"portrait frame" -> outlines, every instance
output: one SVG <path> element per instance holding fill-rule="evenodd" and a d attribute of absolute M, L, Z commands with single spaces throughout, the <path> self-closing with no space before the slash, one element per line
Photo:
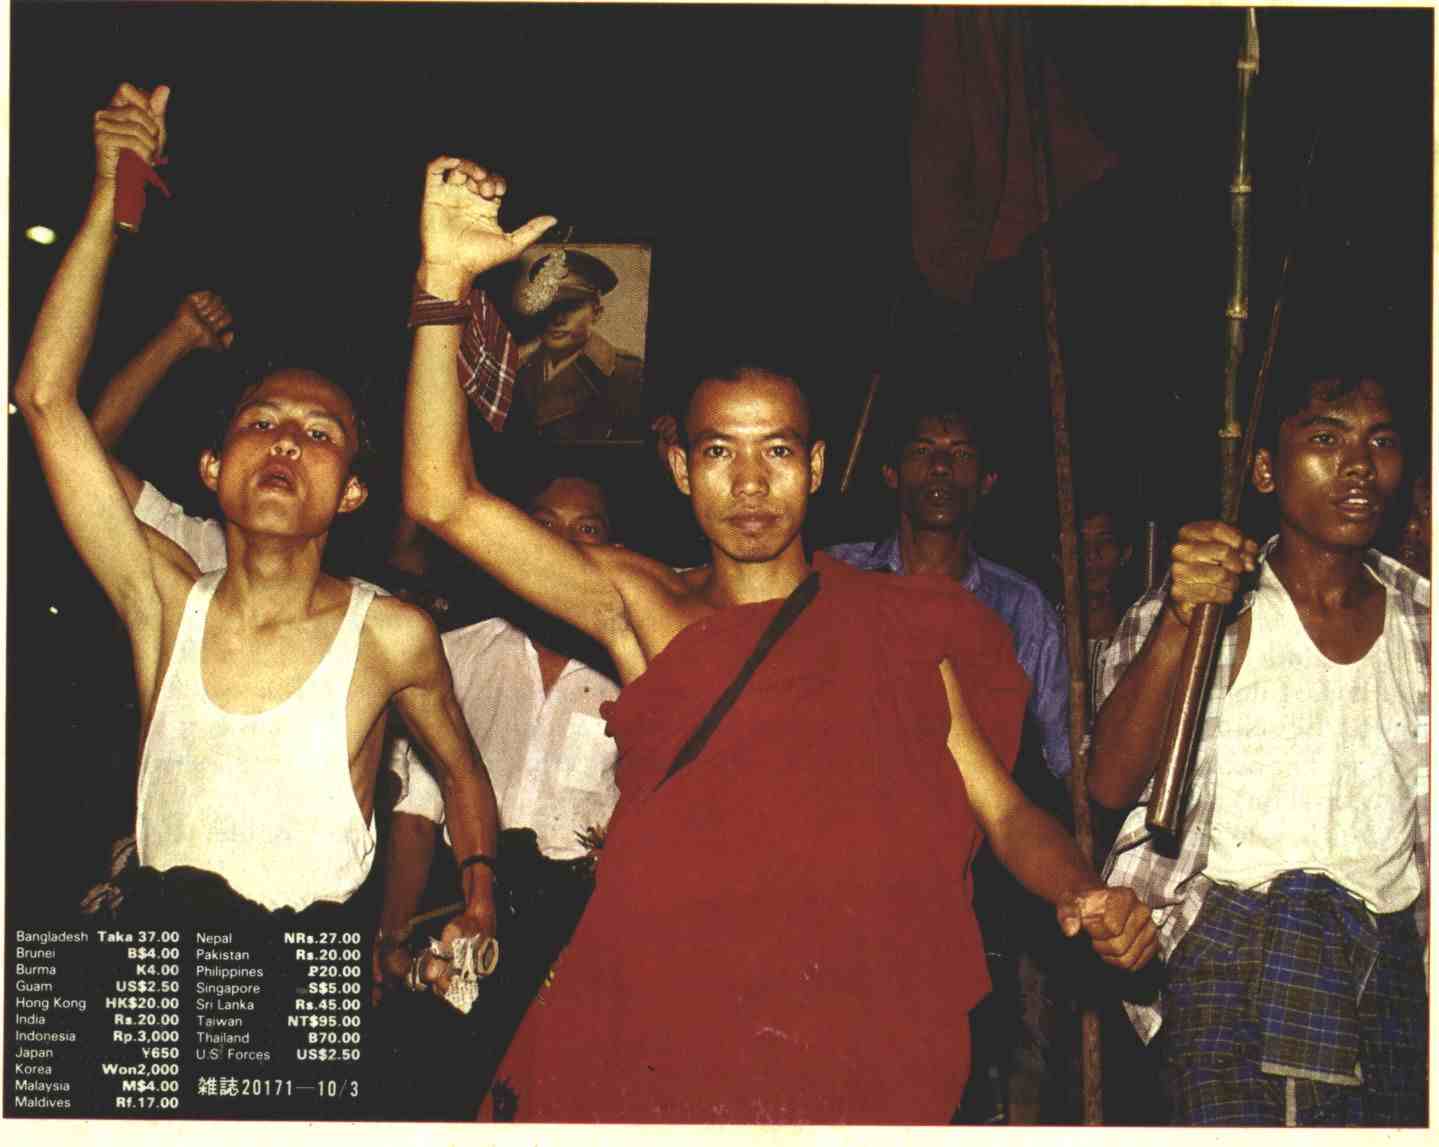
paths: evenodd
<path fill-rule="evenodd" d="M 645 446 L 648 427 L 643 404 L 653 285 L 654 243 L 646 238 L 536 243 L 507 270 L 506 283 L 496 293 L 520 351 L 512 419 L 550 444 L 565 446 Z M 566 272 L 558 281 L 552 272 L 546 280 L 545 268 L 563 252 Z"/>

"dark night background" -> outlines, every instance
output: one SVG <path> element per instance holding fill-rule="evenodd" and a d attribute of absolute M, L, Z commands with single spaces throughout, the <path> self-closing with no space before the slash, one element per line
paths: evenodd
<path fill-rule="evenodd" d="M 646 239 L 656 250 L 647 365 L 652 412 L 673 408 L 696 348 L 787 344 L 802 355 L 831 451 L 830 474 L 813 516 L 816 543 L 880 534 L 892 525 L 873 455 L 862 459 L 858 490 L 841 501 L 835 491 L 870 373 L 881 368 L 890 387 L 956 388 L 988 401 L 999 484 L 982 512 L 980 548 L 1052 585 L 1056 500 L 1034 250 L 986 274 L 973 306 L 960 310 L 931 295 L 912 266 L 907 151 L 919 14 L 917 9 L 419 6 L 150 6 L 16 3 L 11 10 L 10 361 L 12 379 L 45 287 L 82 212 L 91 171 L 90 117 L 121 80 L 171 84 L 169 203 L 152 195 L 141 238 L 126 241 L 113 267 L 84 399 L 164 322 L 185 292 L 210 287 L 231 304 L 244 355 L 194 355 L 157 394 L 125 439 L 121 456 L 195 513 L 209 510 L 192 470 L 220 378 L 258 359 L 322 348 L 324 363 L 367 381 L 372 428 L 389 464 L 368 508 L 333 539 L 343 568 L 372 574 L 391 528 L 420 172 L 434 154 L 470 155 L 510 176 L 506 224 L 552 212 L 582 240 Z M 1119 484 L 1140 510 L 1169 526 L 1216 511 L 1215 438 L 1229 254 L 1228 201 L 1239 10 L 1032 10 L 1038 44 L 1054 58 L 1072 101 L 1119 162 L 1063 209 L 1051 230 L 1080 482 Z M 1303 156 L 1319 130 L 1311 200 L 1285 321 L 1285 341 L 1340 335 L 1384 347 L 1392 383 L 1416 399 L 1421 425 L 1410 438 L 1428 448 L 1433 16 L 1427 11 L 1263 11 L 1251 148 L 1255 185 L 1249 345 L 1262 345 L 1281 259 L 1292 238 Z M 47 901 L 67 908 L 133 818 L 135 716 L 124 633 L 59 531 L 21 421 L 11 419 L 8 737 L 10 907 Z M 598 460 L 625 499 L 617 523 L 627 543 L 679 563 L 701 557 L 683 502 L 666 485 L 651 450 L 613 448 Z M 40 248 L 22 237 L 34 222 L 56 228 L 61 243 Z"/>

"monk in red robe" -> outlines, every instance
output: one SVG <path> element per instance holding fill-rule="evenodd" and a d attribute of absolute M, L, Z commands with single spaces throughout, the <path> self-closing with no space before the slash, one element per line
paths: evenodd
<path fill-rule="evenodd" d="M 519 253 L 551 220 L 505 232 L 497 222 L 504 181 L 467 160 L 438 159 L 426 170 L 416 335 L 406 416 L 405 509 L 513 590 L 605 644 L 626 686 L 608 721 L 620 747 L 620 796 L 591 903 L 549 989 L 531 1009 L 499 1073 L 492 1114 L 525 1120 L 644 1122 L 946 1123 L 968 1075 L 968 1011 L 989 989 L 970 903 L 969 865 L 982 833 L 1023 884 L 1052 901 L 1065 934 L 1084 932 L 1109 963 L 1137 969 L 1156 949 L 1149 911 L 1126 889 L 1106 889 L 1063 828 L 1026 801 L 1009 777 L 1027 687 L 1002 622 L 951 581 L 864 574 L 805 554 L 801 534 L 808 499 L 823 478 L 824 443 L 810 440 L 809 408 L 795 381 L 765 366 L 729 365 L 704 374 L 685 415 L 683 444 L 669 450 L 672 472 L 711 544 L 711 564 L 682 573 L 622 548 L 572 546 L 478 484 L 455 366 L 465 320 L 483 314 L 482 299 L 462 303 L 476 275 Z M 773 647 L 698 755 L 675 773 L 671 765 L 789 596 L 817 574 L 818 594 Z M 494 324 L 470 321 L 466 339 Z"/>

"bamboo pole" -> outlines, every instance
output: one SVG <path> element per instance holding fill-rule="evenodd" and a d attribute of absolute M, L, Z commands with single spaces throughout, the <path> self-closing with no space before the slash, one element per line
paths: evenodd
<path fill-rule="evenodd" d="M 1271 370 L 1287 292 L 1287 287 L 1307 212 L 1309 197 L 1310 179 L 1317 150 L 1318 136 L 1317 130 L 1308 151 L 1300 179 L 1300 197 L 1295 219 L 1293 238 L 1282 262 L 1278 287 L 1272 309 L 1265 348 L 1257 375 L 1241 453 L 1241 496 L 1235 499 L 1231 514 L 1226 512 L 1225 522 L 1238 524 L 1242 493 L 1253 464 L 1257 434 L 1267 383 Z"/>
<path fill-rule="evenodd" d="M 1226 520 L 1236 515 L 1244 483 L 1238 456 L 1242 434 L 1235 414 L 1238 370 L 1243 354 L 1248 305 L 1249 210 L 1252 188 L 1248 160 L 1248 125 L 1251 88 L 1259 70 L 1259 41 L 1255 8 L 1245 9 L 1242 48 L 1236 63 L 1238 93 L 1233 176 L 1230 187 L 1230 214 L 1233 257 L 1230 296 L 1225 312 L 1225 339 L 1223 409 L 1219 433 L 1221 511 Z M 1224 610 L 1209 603 L 1195 609 L 1170 704 L 1145 822 L 1152 831 L 1176 837 L 1188 768 L 1204 706 L 1206 685 L 1212 670 Z"/>
<path fill-rule="evenodd" d="M 1142 574 L 1145 592 L 1151 592 L 1159 585 L 1163 577 L 1163 563 L 1161 554 L 1159 522 L 1150 518 L 1144 522 Z"/>
<path fill-rule="evenodd" d="M 465 901 L 459 900 L 415 915 L 410 918 L 403 929 L 395 938 L 401 941 L 407 941 L 417 926 L 432 920 L 457 914 L 465 908 Z"/>
<path fill-rule="evenodd" d="M 840 484 L 840 494 L 847 493 L 862 450 L 865 437 L 872 418 L 873 409 L 883 373 L 879 368 L 872 372 L 864 403 L 861 410 Z M 888 351 L 893 345 L 901 299 L 900 291 L 897 287 L 891 306 L 883 350 Z"/>
<path fill-rule="evenodd" d="M 1244 483 L 1237 460 L 1240 438 L 1236 409 L 1238 373 L 1245 348 L 1245 337 L 1248 314 L 1248 268 L 1251 239 L 1250 209 L 1253 185 L 1248 160 L 1249 116 L 1250 95 L 1260 64 L 1256 9 L 1247 8 L 1244 17 L 1243 51 L 1236 63 L 1238 104 L 1235 140 L 1234 175 L 1230 190 L 1233 261 L 1230 299 L 1226 309 L 1222 424 L 1219 432 L 1221 499 L 1226 518 L 1235 513 Z"/>
<path fill-rule="evenodd" d="M 1078 550 L 1073 484 L 1072 453 L 1068 420 L 1068 396 L 1057 323 L 1057 294 L 1052 255 L 1045 232 L 1050 217 L 1052 178 L 1041 63 L 1036 59 L 1031 20 L 1025 16 L 1024 39 L 1029 110 L 1037 196 L 1040 210 L 1040 256 L 1042 303 L 1053 430 L 1062 573 L 1067 624 L 1066 633 L 1070 673 L 1069 735 L 1072 763 L 1070 779 L 1076 841 L 1086 858 L 1094 855 L 1093 832 L 1087 790 L 1087 738 L 1088 693 Z M 1093 1008 L 1086 1008 L 1081 1014 L 1082 1121 L 1089 1126 L 1103 1124 L 1099 1015 Z"/>
<path fill-rule="evenodd" d="M 1317 133 L 1311 145 L 1301 177 L 1301 198 L 1296 218 L 1295 235 L 1281 265 L 1278 289 L 1272 309 L 1264 353 L 1257 374 L 1239 460 L 1239 485 L 1222 507 L 1223 521 L 1234 526 L 1238 524 L 1247 475 L 1252 471 L 1258 427 L 1263 409 L 1263 402 L 1277 344 L 1290 276 L 1308 203 L 1309 180 L 1317 147 Z M 1189 689 L 1199 689 L 1198 699 L 1194 704 L 1195 720 L 1204 707 L 1206 680 L 1195 680 L 1196 667 L 1213 659 L 1213 647 L 1207 652 L 1201 647 L 1193 655 L 1195 661 L 1182 660 L 1179 669 L 1180 676 L 1176 686 L 1176 697 L 1185 697 Z M 1186 659 L 1191 656 L 1190 641 L 1197 645 L 1206 640 L 1217 647 L 1219 625 L 1215 620 L 1212 632 L 1205 630 L 1196 637 L 1193 624 L 1183 655 Z M 1217 606 L 1205 606 L 1195 611 L 1195 622 L 1203 622 L 1202 610 L 1208 610 L 1216 619 L 1223 615 Z M 1188 754 L 1182 758 L 1182 766 L 1187 768 Z M 1182 791 L 1182 777 L 1178 786 Z"/>
<path fill-rule="evenodd" d="M 869 385 L 840 484 L 840 493 L 844 495 L 848 491 L 872 414 L 872 410 L 881 379 L 881 372 L 877 370 L 872 373 Z"/>

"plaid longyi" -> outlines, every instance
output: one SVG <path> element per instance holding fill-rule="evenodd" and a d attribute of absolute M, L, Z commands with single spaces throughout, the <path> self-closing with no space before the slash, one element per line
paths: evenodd
<path fill-rule="evenodd" d="M 1166 1032 L 1178 1121 L 1189 1125 L 1413 1125 L 1425 1121 L 1427 1015 L 1421 947 L 1411 910 L 1375 916 L 1361 902 L 1323 875 L 1294 871 L 1276 879 L 1266 894 L 1215 885 L 1171 963 Z"/>

